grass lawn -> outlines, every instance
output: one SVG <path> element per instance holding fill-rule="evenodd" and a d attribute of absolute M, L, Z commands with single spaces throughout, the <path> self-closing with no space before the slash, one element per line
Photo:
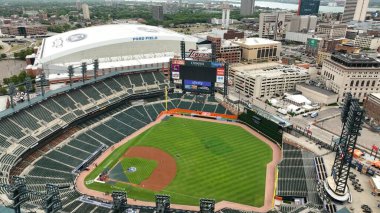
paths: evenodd
<path fill-rule="evenodd" d="M 157 166 L 157 162 L 156 161 L 139 158 L 125 158 L 120 162 L 125 172 L 124 172 L 128 178 L 130 183 L 139 184 L 144 180 L 148 178 Z M 129 172 L 126 170 L 131 167 L 135 167 L 137 171 L 133 172 Z"/>
<path fill-rule="evenodd" d="M 171 118 L 156 125 L 126 143 L 117 149 L 109 156 L 91 173 L 86 178 L 87 187 L 98 191 L 109 192 L 116 190 L 126 190 L 129 198 L 150 201 L 154 201 L 154 194 L 171 194 L 171 202 L 176 204 L 199 205 L 199 198 L 212 198 L 218 201 L 225 200 L 260 207 L 264 202 L 265 186 L 266 166 L 272 159 L 272 151 L 269 146 L 240 127 L 203 121 L 171 117 Z M 158 148 L 166 152 L 175 158 L 177 163 L 177 173 L 175 178 L 164 190 L 157 192 L 147 190 L 121 183 L 117 183 L 113 186 L 99 183 L 91 183 L 93 179 L 106 168 L 112 168 L 128 148 L 133 146 L 149 146 Z"/>

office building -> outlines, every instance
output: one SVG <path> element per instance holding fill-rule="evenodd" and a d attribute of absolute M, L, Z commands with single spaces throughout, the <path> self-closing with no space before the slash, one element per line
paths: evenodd
<path fill-rule="evenodd" d="M 315 37 L 314 36 L 314 34 L 312 33 L 293 32 L 286 32 L 285 40 L 288 41 L 293 41 L 301 43 L 306 44 L 307 40 L 307 39 Z"/>
<path fill-rule="evenodd" d="M 82 1 L 78 0 L 76 2 L 76 8 L 79 12 L 81 8 L 81 2 Z"/>
<path fill-rule="evenodd" d="M 294 15 L 295 14 L 284 12 L 276 12 L 272 13 L 260 13 L 259 24 L 259 37 L 262 38 L 266 38 L 276 40 L 282 40 L 290 29 L 291 24 L 291 20 Z"/>
<path fill-rule="evenodd" d="M 86 4 L 82 4 L 83 19 L 84 18 L 86 20 L 90 20 L 90 13 L 88 4 L 84 3 Z"/>
<path fill-rule="evenodd" d="M 230 41 L 222 39 L 220 36 L 216 35 L 207 35 L 207 40 L 212 43 L 215 44 L 216 52 L 216 58 L 218 59 L 222 59 L 227 62 L 230 63 L 239 63 L 241 60 L 241 49 L 239 45 L 235 44 L 234 44 Z"/>
<path fill-rule="evenodd" d="M 297 14 L 300 16 L 307 15 L 313 15 L 317 16 L 319 12 L 320 0 L 299 0 L 298 10 Z"/>
<path fill-rule="evenodd" d="M 160 21 L 164 20 L 163 6 L 161 5 L 155 5 L 153 6 L 152 7 L 152 16 L 154 20 L 156 20 Z"/>
<path fill-rule="evenodd" d="M 281 50 L 281 42 L 271 40 L 267 39 L 257 38 L 248 38 L 244 39 L 238 40 L 233 40 L 232 43 L 239 45 L 241 48 L 242 60 L 249 63 L 266 62 L 274 61 L 278 61 L 279 59 L 280 54 Z"/>
<path fill-rule="evenodd" d="M 364 102 L 364 105 L 363 105 L 370 124 L 375 127 L 380 127 L 380 93 L 372 93 L 367 96 Z"/>
<path fill-rule="evenodd" d="M 322 78 L 327 88 L 338 94 L 338 102 L 342 102 L 346 93 L 351 92 L 354 98 L 358 98 L 361 103 L 369 93 L 378 93 L 380 88 L 380 61 L 377 59 L 368 57 L 361 54 L 347 54 L 337 53 L 332 55 L 324 61 L 321 72 Z"/>
<path fill-rule="evenodd" d="M 345 24 L 320 24 L 317 26 L 317 30 L 316 34 L 323 34 L 320 36 L 321 38 L 324 34 L 325 36 L 325 37 L 333 39 L 336 38 L 345 38 L 347 29 L 347 25 Z"/>
<path fill-rule="evenodd" d="M 365 21 L 365 19 L 368 7 L 369 1 L 370 0 L 346 0 L 346 5 L 345 3 L 344 11 L 342 19 L 342 22 L 359 21 Z"/>
<path fill-rule="evenodd" d="M 359 34 L 361 35 L 357 35 L 354 41 L 354 45 L 355 47 L 359 47 L 363 49 L 377 50 L 380 46 L 380 37 L 375 37 L 374 35 L 370 36 L 365 34 Z"/>
<path fill-rule="evenodd" d="M 251 65 L 236 67 L 231 67 L 231 70 L 234 70 L 234 85 L 235 91 L 239 91 L 250 97 L 255 98 L 265 98 L 270 97 L 276 95 L 282 95 L 288 91 L 295 90 L 296 84 L 304 83 L 311 78 L 310 77 L 309 73 L 305 70 L 295 66 L 291 66 L 283 65 L 276 63 L 268 64 L 266 68 L 257 69 L 255 65 Z"/>
<path fill-rule="evenodd" d="M 253 15 L 255 6 L 255 0 L 241 0 L 240 15 L 244 16 L 248 16 Z"/>
<path fill-rule="evenodd" d="M 306 48 L 306 53 L 310 56 L 317 56 L 319 51 L 323 48 L 323 39 L 321 38 L 309 38 L 307 39 Z"/>
<path fill-rule="evenodd" d="M 295 16 L 291 18 L 291 23 L 289 32 L 301 32 L 305 33 L 310 32 L 315 32 L 317 24 L 317 16 L 313 16 L 308 15 L 304 16 Z"/>

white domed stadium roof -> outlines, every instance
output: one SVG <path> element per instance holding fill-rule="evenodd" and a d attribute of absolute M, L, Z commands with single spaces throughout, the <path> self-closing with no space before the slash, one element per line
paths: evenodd
<path fill-rule="evenodd" d="M 197 42 L 197 38 L 178 33 L 170 30 L 158 27 L 145 25 L 133 24 L 118 24 L 116 25 L 106 25 L 83 28 L 63 33 L 44 39 L 41 47 L 38 52 L 37 59 L 42 63 L 46 62 L 78 52 L 92 49 L 110 45 L 115 45 L 130 42 L 137 42 L 157 40 L 176 41 Z"/>

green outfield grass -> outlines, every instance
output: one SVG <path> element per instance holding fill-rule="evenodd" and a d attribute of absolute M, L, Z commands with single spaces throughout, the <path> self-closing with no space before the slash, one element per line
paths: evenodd
<path fill-rule="evenodd" d="M 266 144 L 240 127 L 224 124 L 172 117 L 169 119 L 161 122 L 126 143 L 117 149 L 109 156 L 91 173 L 86 178 L 86 184 L 88 188 L 110 193 L 114 190 L 126 190 L 129 198 L 147 201 L 154 201 L 154 194 L 171 194 L 171 202 L 176 204 L 199 205 L 199 198 L 212 198 L 218 201 L 225 200 L 259 207 L 264 204 L 265 184 L 266 166 L 272 159 L 272 149 Z M 121 183 L 117 183 L 113 186 L 105 184 L 91 182 L 106 168 L 112 168 L 128 148 L 134 146 L 149 146 L 158 148 L 166 152 L 175 158 L 177 163 L 177 173 L 175 178 L 164 190 L 157 192 L 147 190 Z"/>

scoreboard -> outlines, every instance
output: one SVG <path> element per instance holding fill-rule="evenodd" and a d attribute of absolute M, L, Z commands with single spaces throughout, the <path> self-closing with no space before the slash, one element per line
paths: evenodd
<path fill-rule="evenodd" d="M 224 64 L 217 62 L 202 61 L 198 61 L 175 59 L 171 59 L 171 80 L 180 80 L 182 83 L 182 89 L 185 91 L 195 92 L 202 93 L 214 93 L 214 89 L 217 82 L 218 85 L 225 85 L 226 75 Z"/>

